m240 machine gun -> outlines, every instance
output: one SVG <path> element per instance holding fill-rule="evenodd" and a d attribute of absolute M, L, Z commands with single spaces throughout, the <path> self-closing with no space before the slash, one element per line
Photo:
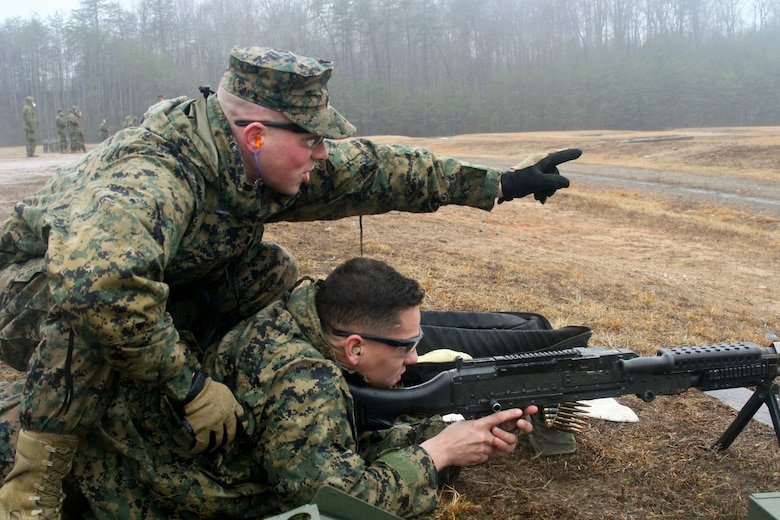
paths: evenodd
<path fill-rule="evenodd" d="M 659 349 L 656 356 L 641 356 L 628 349 L 605 349 L 594 347 L 580 347 L 555 351 L 516 354 L 467 360 L 458 359 L 454 368 L 440 372 L 419 384 L 399 389 L 382 389 L 349 383 L 354 398 L 358 430 L 365 431 L 389 428 L 397 417 L 407 414 L 428 415 L 450 413 L 459 413 L 468 419 L 482 416 L 505 409 L 536 405 L 540 407 L 562 403 L 634 394 L 648 403 L 658 395 L 677 395 L 693 387 L 703 391 L 754 386 L 755 391 L 726 432 L 711 447 L 715 450 L 726 450 L 762 405 L 767 404 L 780 445 L 780 407 L 778 403 L 778 387 L 774 380 L 777 376 L 780 356 L 780 341 L 765 348 L 743 341 L 742 343 Z"/>

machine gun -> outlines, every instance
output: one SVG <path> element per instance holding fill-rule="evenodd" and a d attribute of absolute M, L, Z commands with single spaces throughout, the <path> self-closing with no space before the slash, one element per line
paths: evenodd
<path fill-rule="evenodd" d="M 656 356 L 641 356 L 628 349 L 605 349 L 593 347 L 579 347 L 555 351 L 524 353 L 467 360 L 458 359 L 454 368 L 440 372 L 422 383 L 399 389 L 382 389 L 349 383 L 355 402 L 356 419 L 359 432 L 389 428 L 397 417 L 406 414 L 432 414 L 458 413 L 469 419 L 483 416 L 505 409 L 536 405 L 540 407 L 561 403 L 634 394 L 648 403 L 658 395 L 676 395 L 695 387 L 703 391 L 743 387 L 756 387 L 755 392 L 728 429 L 711 448 L 715 450 L 726 450 L 761 406 L 766 403 L 780 445 L 780 407 L 778 403 L 778 387 L 774 380 L 777 375 L 780 356 L 780 341 L 765 348 L 746 342 L 741 343 L 659 349 Z"/>

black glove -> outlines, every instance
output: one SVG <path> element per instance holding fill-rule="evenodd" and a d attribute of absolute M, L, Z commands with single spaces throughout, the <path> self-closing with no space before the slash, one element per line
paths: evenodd
<path fill-rule="evenodd" d="M 579 158 L 582 153 L 581 149 L 566 149 L 555 152 L 535 154 L 529 157 L 503 174 L 500 179 L 502 190 L 502 196 L 498 202 L 510 201 L 514 198 L 520 198 L 532 193 L 535 199 L 544 204 L 548 197 L 552 196 L 556 190 L 569 187 L 569 180 L 560 175 L 556 165 Z"/>

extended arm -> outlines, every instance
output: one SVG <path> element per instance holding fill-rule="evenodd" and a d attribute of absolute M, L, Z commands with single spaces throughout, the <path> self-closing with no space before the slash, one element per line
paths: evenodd
<path fill-rule="evenodd" d="M 362 214 L 378 214 L 394 210 L 420 213 L 433 212 L 443 205 L 463 205 L 489 210 L 494 206 L 497 195 L 501 170 L 493 168 L 472 165 L 455 159 L 436 156 L 427 149 L 396 145 L 380 145 L 365 139 L 328 143 L 330 155 L 328 161 L 318 164 L 312 174 L 310 184 L 302 186 L 301 192 L 284 211 L 272 219 L 279 220 L 304 220 L 333 219 Z"/>
<path fill-rule="evenodd" d="M 542 203 L 557 190 L 569 186 L 569 181 L 558 172 L 557 165 L 575 159 L 581 154 L 581 150 L 573 149 L 532 155 L 508 171 L 472 164 L 449 157 L 438 157 L 429 150 L 401 145 L 379 145 L 365 138 L 329 143 L 329 159 L 314 169 L 310 184 L 302 186 L 300 195 L 292 200 L 275 201 L 271 207 L 272 220 L 326 220 L 364 214 L 377 214 L 395 210 L 411 212 L 434 212 L 443 205 L 462 205 L 488 210 L 492 209 L 497 198 L 500 202 L 532 194 Z"/>

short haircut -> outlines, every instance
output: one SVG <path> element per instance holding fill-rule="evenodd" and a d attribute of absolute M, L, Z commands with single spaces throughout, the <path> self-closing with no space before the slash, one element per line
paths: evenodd
<path fill-rule="evenodd" d="M 401 274 L 384 262 L 372 259 L 360 257 L 351 259 L 337 267 L 324 281 L 320 282 L 316 298 L 316 303 L 323 331 L 330 332 L 337 330 L 356 330 L 381 334 L 390 333 L 399 323 L 398 312 L 421 305 L 425 293 L 418 282 Z"/>

